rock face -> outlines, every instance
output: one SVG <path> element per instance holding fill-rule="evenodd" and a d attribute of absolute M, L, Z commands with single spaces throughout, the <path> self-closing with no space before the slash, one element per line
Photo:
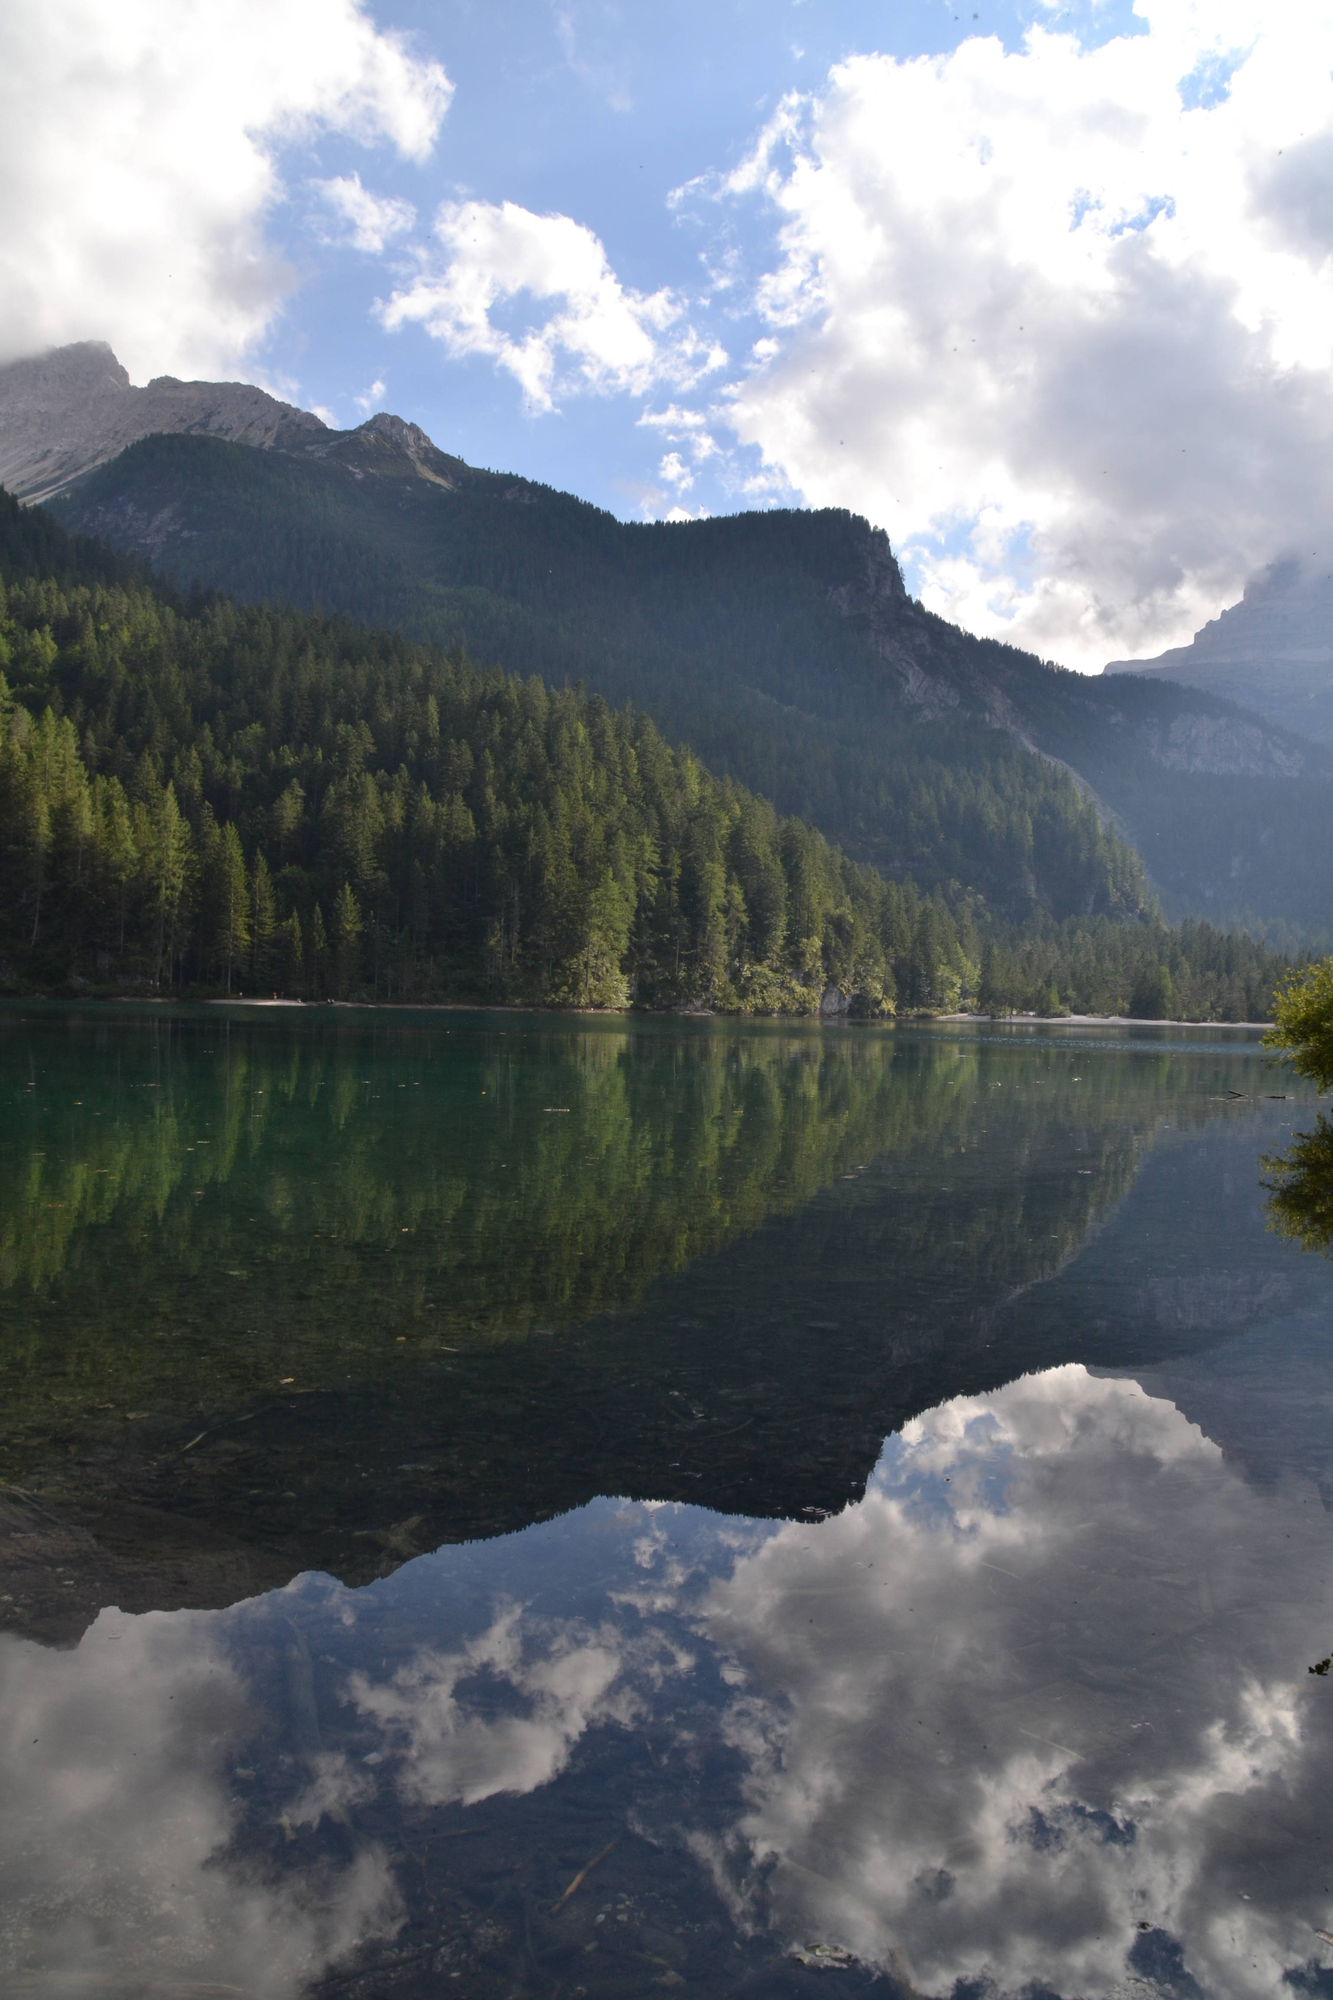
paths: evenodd
<path fill-rule="evenodd" d="M 1110 662 L 1104 673 L 1146 675 L 1204 689 L 1249 708 L 1281 726 L 1319 741 L 1333 742 L 1333 575 L 1321 564 L 1293 559 L 1274 564 L 1246 587 L 1242 600 L 1202 627 L 1189 646 L 1171 649 L 1151 660 Z"/>
<path fill-rule="evenodd" d="M 258 447 L 302 441 L 326 430 L 320 419 L 247 384 L 186 382 L 163 376 L 137 389 L 107 343 L 83 342 L 0 367 L 0 484 L 28 505 L 47 500 L 142 436 L 164 432 L 202 433 Z"/>
<path fill-rule="evenodd" d="M 1235 776 L 1296 778 L 1307 768 L 1308 759 L 1298 746 L 1274 736 L 1258 722 L 1242 718 L 1185 713 L 1176 716 L 1167 726 L 1152 722 L 1142 731 L 1144 744 L 1152 761 L 1166 769 L 1191 773 Z"/>

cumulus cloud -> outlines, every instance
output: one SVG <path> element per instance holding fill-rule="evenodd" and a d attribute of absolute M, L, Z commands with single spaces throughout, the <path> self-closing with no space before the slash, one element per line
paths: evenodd
<path fill-rule="evenodd" d="M 539 215 L 514 203 L 446 202 L 437 213 L 434 232 L 441 251 L 379 309 L 382 323 L 391 330 L 418 322 L 454 357 L 485 356 L 514 376 L 533 412 L 551 411 L 560 398 L 580 392 L 645 391 L 657 381 L 691 384 L 726 361 L 723 350 L 700 339 L 683 319 L 684 303 L 666 288 L 647 295 L 621 285 L 596 234 L 566 215 Z M 514 313 L 526 305 L 527 324 L 514 325 Z"/>
<path fill-rule="evenodd" d="M 766 197 L 780 216 L 779 254 L 753 291 L 771 342 L 731 393 L 735 434 L 812 503 L 852 505 L 889 529 L 931 609 L 1086 668 L 1181 641 L 1283 549 L 1313 546 L 1333 525 L 1333 82 L 1333 15 L 1326 6 L 1263 10 L 1249 1 L 1137 0 L 1146 30 L 1085 49 L 1073 35 L 1037 26 L 1017 54 L 978 36 L 942 58 L 856 57 L 835 68 L 820 95 L 788 98 L 733 175 L 680 196 Z"/>
<path fill-rule="evenodd" d="M 136 0 L 110 9 L 94 0 L 49 0 L 49 5 L 0 9 L 0 177 L 6 220 L 0 251 L 0 360 L 85 338 L 109 339 L 137 381 L 163 371 L 185 376 L 222 374 L 264 336 L 294 279 L 264 229 L 284 193 L 275 156 L 283 144 L 333 131 L 368 145 L 385 141 L 413 162 L 427 158 L 452 89 L 440 65 L 418 59 L 401 37 L 380 31 L 356 0 Z"/>
<path fill-rule="evenodd" d="M 314 182 L 315 189 L 344 226 L 346 235 L 354 247 L 366 254 L 379 255 L 393 238 L 412 229 L 416 221 L 416 210 L 411 202 L 399 197 L 378 197 L 363 186 L 357 173 Z"/>

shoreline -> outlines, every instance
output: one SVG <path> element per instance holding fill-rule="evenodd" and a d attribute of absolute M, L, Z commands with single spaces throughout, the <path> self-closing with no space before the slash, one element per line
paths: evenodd
<path fill-rule="evenodd" d="M 743 1014 L 703 1008 L 665 1009 L 562 1007 L 554 1004 L 471 1001 L 350 1001 L 246 996 L 92 992 L 0 995 L 3 1004 L 41 1003 L 172 1006 L 197 1005 L 318 1014 L 322 1012 L 551 1014 L 573 1019 L 618 1020 L 711 1020 L 745 1022 L 802 1023 L 823 1027 L 867 1029 L 938 1023 L 1034 1028 L 1139 1027 L 1186 1028 L 1242 1032 L 1266 1031 L 1274 1025 L 1271 1021 L 1228 1022 L 1204 1019 L 1160 1018 L 1072 1013 L 1058 1016 L 1017 1013 L 998 1015 L 963 1012 L 942 1014 L 910 1013 L 863 1019 L 840 1013 Z"/>

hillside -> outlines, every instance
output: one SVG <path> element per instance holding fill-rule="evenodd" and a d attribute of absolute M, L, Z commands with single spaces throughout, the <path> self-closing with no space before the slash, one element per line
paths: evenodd
<path fill-rule="evenodd" d="M 550 689 L 404 639 L 285 609 L 175 599 L 129 558 L 65 535 L 44 512 L 0 499 L 0 984 L 15 986 L 277 991 L 306 998 L 478 999 L 600 1006 L 640 1005 L 873 1016 L 971 1005 L 1140 1011 L 1243 1020 L 1265 1012 L 1283 963 L 1246 939 L 1100 916 L 1006 934 L 976 897 L 927 895 L 847 859 L 815 829 L 667 745 L 649 720 L 578 689 Z"/>
<path fill-rule="evenodd" d="M 1215 695 L 1152 679 L 1080 677 L 937 620 L 907 596 L 886 537 L 848 512 L 775 512 L 668 525 L 629 525 L 564 493 L 470 467 L 436 449 L 421 430 L 383 414 L 353 432 L 286 433 L 264 452 L 205 436 L 148 437 L 80 481 L 57 504 L 62 521 L 150 558 L 183 586 L 198 580 L 248 601 L 280 600 L 391 628 L 558 685 L 575 682 L 648 712 L 670 740 L 688 742 L 709 765 L 818 825 L 856 859 L 925 884 L 970 888 L 1010 918 L 1135 913 L 1143 898 L 1116 832 L 1136 845 L 1168 910 L 1323 933 L 1333 919 L 1333 800 L 1328 752 Z"/>
<path fill-rule="evenodd" d="M 1190 646 L 1174 648 L 1150 660 L 1109 662 L 1106 676 L 1142 676 L 1157 680 L 1167 678 L 1243 705 L 1275 724 L 1325 744 L 1333 744 L 1333 579 L 1324 566 L 1306 558 L 1276 563 L 1246 587 L 1243 598 L 1197 632 Z"/>

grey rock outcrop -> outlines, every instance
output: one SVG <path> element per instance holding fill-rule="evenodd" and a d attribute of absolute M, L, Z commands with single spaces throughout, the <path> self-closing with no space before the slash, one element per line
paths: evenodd
<path fill-rule="evenodd" d="M 108 344 L 90 340 L 0 367 L 0 484 L 28 505 L 49 499 L 144 436 L 161 432 L 203 434 L 260 447 L 294 443 L 325 431 L 320 419 L 245 383 L 182 382 L 172 377 L 157 377 L 144 388 L 135 387 Z"/>
<path fill-rule="evenodd" d="M 1319 741 L 1333 742 L 1333 576 L 1326 564 L 1308 558 L 1274 563 L 1246 587 L 1243 598 L 1200 629 L 1189 646 L 1173 648 L 1151 659 L 1113 661 L 1105 669 L 1106 675 L 1133 674 L 1165 679 L 1206 690 L 1249 708 L 1281 726 Z"/>
<path fill-rule="evenodd" d="M 1152 722 L 1144 731 L 1145 746 L 1153 762 L 1166 769 L 1191 773 L 1235 776 L 1296 778 L 1306 769 L 1308 760 L 1298 746 L 1273 735 L 1258 722 L 1236 717 L 1181 713 L 1166 726 Z"/>

